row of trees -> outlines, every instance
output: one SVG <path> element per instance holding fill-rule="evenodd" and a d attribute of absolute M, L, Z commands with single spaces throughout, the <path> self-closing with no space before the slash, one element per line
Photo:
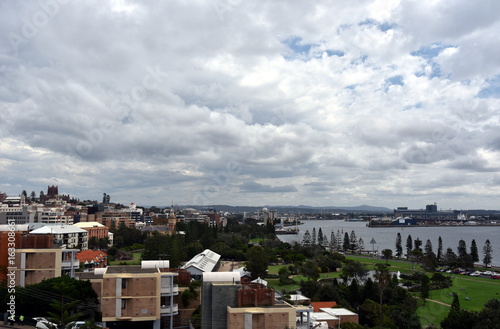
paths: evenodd
<path fill-rule="evenodd" d="M 332 230 L 329 241 L 327 235 L 323 234 L 321 227 L 316 234 L 316 228 L 313 228 L 312 232 L 312 236 L 308 229 L 304 234 L 302 244 L 307 246 L 310 245 L 319 245 L 332 252 L 336 251 L 339 252 L 347 252 L 349 251 L 353 253 L 363 251 L 365 247 L 364 241 L 360 236 L 359 240 L 356 235 L 354 230 L 349 234 L 348 232 L 342 233 L 339 229 L 335 234 Z"/>
<path fill-rule="evenodd" d="M 438 238 L 438 244 L 437 253 L 434 252 L 432 242 L 428 239 L 424 247 L 422 247 L 423 241 L 417 238 L 413 241 L 412 236 L 408 235 L 405 246 L 406 248 L 406 258 L 410 260 L 420 260 L 430 269 L 434 268 L 439 265 L 446 265 L 450 267 L 457 267 L 472 268 L 476 262 L 480 262 L 479 253 L 476 241 L 472 239 L 469 251 L 468 251 L 466 242 L 462 239 L 459 242 L 456 254 L 450 246 L 443 253 L 443 242 L 441 237 Z M 483 247 L 483 265 L 487 266 L 491 265 L 493 252 L 491 244 L 488 238 Z M 395 245 L 395 257 L 402 258 L 403 254 L 402 237 L 398 232 Z M 386 249 L 382 251 L 386 258 L 392 258 L 392 250 Z"/>

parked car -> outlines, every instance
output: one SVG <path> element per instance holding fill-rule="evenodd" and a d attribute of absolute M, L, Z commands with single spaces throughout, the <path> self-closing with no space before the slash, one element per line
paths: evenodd
<path fill-rule="evenodd" d="M 500 275 L 494 275 L 490 277 L 493 279 L 500 279 Z"/>
<path fill-rule="evenodd" d="M 50 321 L 45 318 L 41 317 L 35 317 L 32 319 L 36 321 L 36 323 L 35 328 L 42 329 L 57 329 L 58 327 L 58 325 Z"/>

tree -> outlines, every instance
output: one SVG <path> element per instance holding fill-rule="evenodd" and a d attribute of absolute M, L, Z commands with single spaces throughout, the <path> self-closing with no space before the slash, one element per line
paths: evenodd
<path fill-rule="evenodd" d="M 342 236 L 340 230 L 337 230 L 336 235 L 336 247 L 337 245 L 336 250 L 338 251 L 342 250 Z"/>
<path fill-rule="evenodd" d="M 498 329 L 500 322 L 500 299 L 491 299 L 484 305 L 485 307 L 480 312 L 478 317 L 478 321 L 474 324 L 474 329 Z"/>
<path fill-rule="evenodd" d="M 451 247 L 448 247 L 445 254 L 443 258 L 443 263 L 450 267 L 455 267 L 457 264 L 457 257 Z"/>
<path fill-rule="evenodd" d="M 403 249 L 402 248 L 402 238 L 400 233 L 398 231 L 396 241 L 396 253 L 395 255 L 397 258 L 401 258 Z"/>
<path fill-rule="evenodd" d="M 334 252 L 332 251 L 337 250 L 336 247 L 336 238 L 333 230 L 332 229 L 330 240 L 329 246 L 330 252 Z"/>
<path fill-rule="evenodd" d="M 291 273 L 288 267 L 284 266 L 283 267 L 282 266 L 278 272 L 279 280 L 279 281 L 281 284 L 286 285 L 294 282 L 293 280 L 289 278 L 291 274 Z"/>
<path fill-rule="evenodd" d="M 253 246 L 247 251 L 246 256 L 247 261 L 246 264 L 246 270 L 251 273 L 252 279 L 264 278 L 267 273 L 267 269 L 269 264 L 269 258 L 267 254 L 264 249 L 260 246 Z"/>
<path fill-rule="evenodd" d="M 316 229 L 317 228 L 313 227 L 312 236 L 312 244 L 315 245 L 316 243 Z"/>
<path fill-rule="evenodd" d="M 383 320 L 383 296 L 384 290 L 389 283 L 391 278 L 390 277 L 388 266 L 384 264 L 380 263 L 376 264 L 375 274 L 374 276 L 377 281 L 377 285 L 379 289 L 379 320 L 380 328 L 382 328 Z M 385 250 L 389 250 L 391 249 L 387 249 Z M 392 249 L 391 252 L 392 254 Z"/>
<path fill-rule="evenodd" d="M 318 231 L 318 235 L 317 240 L 318 245 L 323 246 L 324 240 L 324 239 L 321 227 L 320 227 Z"/>
<path fill-rule="evenodd" d="M 36 200 L 36 194 L 33 190 L 30 195 L 30 200 L 31 202 L 35 202 Z"/>
<path fill-rule="evenodd" d="M 348 251 L 350 247 L 350 242 L 349 235 L 346 231 L 344 235 L 343 245 L 343 249 L 346 253 Z"/>
<path fill-rule="evenodd" d="M 457 249 L 457 253 L 459 258 L 463 259 L 467 254 L 467 250 L 465 241 L 462 239 L 460 239 L 459 242 Z"/>
<path fill-rule="evenodd" d="M 410 234 L 407 238 L 406 245 L 406 251 L 407 259 L 409 259 L 411 254 L 411 252 L 413 248 L 413 244 L 411 235 Z"/>
<path fill-rule="evenodd" d="M 438 244 L 437 257 L 438 261 L 441 261 L 443 256 L 443 244 L 441 236 L 439 236 L 438 240 Z"/>
<path fill-rule="evenodd" d="M 311 244 L 312 240 L 311 236 L 308 230 L 306 230 L 306 232 L 304 234 L 302 242 L 303 245 L 307 246 Z"/>
<path fill-rule="evenodd" d="M 477 262 L 479 261 L 479 257 L 477 245 L 475 239 L 473 239 L 471 243 L 470 251 L 470 255 L 472 258 L 473 262 Z"/>
<path fill-rule="evenodd" d="M 425 250 L 424 248 L 424 253 L 426 256 L 431 254 L 432 253 L 433 255 L 433 250 L 432 243 L 429 239 L 426 241 Z"/>
<path fill-rule="evenodd" d="M 474 266 L 474 261 L 473 261 L 471 256 L 467 253 L 467 250 L 465 241 L 461 239 L 459 242 L 458 249 L 457 248 L 458 253 L 458 257 L 459 263 L 461 267 L 470 268 Z"/>
<path fill-rule="evenodd" d="M 484 246 L 483 247 L 483 263 L 485 267 L 491 265 L 492 259 L 492 247 L 489 239 L 487 239 Z"/>
<path fill-rule="evenodd" d="M 309 259 L 305 262 L 304 262 L 300 268 L 300 271 L 302 275 L 310 280 L 316 281 L 319 277 L 320 273 L 318 264 L 315 260 L 311 259 Z"/>
<path fill-rule="evenodd" d="M 364 241 L 361 237 L 360 237 L 358 241 L 358 246 L 357 251 L 360 253 L 362 253 L 365 248 Z"/>
<path fill-rule="evenodd" d="M 359 282 L 364 279 L 367 275 L 368 271 L 365 266 L 361 263 L 357 261 L 352 261 L 343 265 L 342 270 L 341 277 L 345 279 L 345 281 L 352 278 L 353 279 Z"/>
<path fill-rule="evenodd" d="M 88 239 L 88 248 L 93 250 L 98 249 L 99 245 L 99 242 L 97 237 L 94 236 Z"/>
<path fill-rule="evenodd" d="M 92 288 L 92 284 L 87 280 L 77 280 L 65 275 L 44 280 L 39 283 L 16 288 L 16 313 L 22 314 L 26 317 L 31 317 L 44 315 L 51 311 L 56 312 L 60 315 L 60 309 L 54 309 L 50 304 L 57 300 L 59 304 L 64 303 L 66 309 L 70 314 L 83 313 L 82 318 L 89 319 L 93 319 L 97 314 L 99 307 L 96 293 Z M 73 303 L 69 305 L 66 304 Z"/>
<path fill-rule="evenodd" d="M 388 265 L 388 260 L 392 258 L 392 251 L 393 253 L 392 249 L 383 249 L 382 252 L 383 257 L 386 259 L 386 265 Z"/>
<path fill-rule="evenodd" d="M 422 245 L 422 242 L 423 244 L 422 240 L 421 240 L 417 237 L 414 241 L 414 249 L 418 250 L 422 252 L 423 252 L 422 247 L 421 249 Z"/>
<path fill-rule="evenodd" d="M 478 321 L 478 313 L 461 309 L 457 293 L 453 293 L 453 300 L 451 305 L 450 310 L 447 316 L 441 323 L 441 329 L 465 329 L 474 328 L 474 324 Z"/>
<path fill-rule="evenodd" d="M 355 230 L 352 230 L 349 239 L 349 248 L 353 254 L 354 253 L 355 253 L 358 248 L 358 240 L 354 231 Z"/>

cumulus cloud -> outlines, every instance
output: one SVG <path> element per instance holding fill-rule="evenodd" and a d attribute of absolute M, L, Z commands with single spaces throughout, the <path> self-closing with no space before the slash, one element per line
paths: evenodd
<path fill-rule="evenodd" d="M 420 207 L 434 201 L 446 208 L 496 208 L 490 193 L 500 192 L 493 182 L 498 181 L 499 101 L 498 32 L 500 8 L 495 1 L 484 0 L 474 4 L 464 1 L 415 2 L 374 0 L 364 4 L 323 0 L 318 2 L 206 0 L 193 2 L 172 1 L 151 4 L 135 1 L 88 1 L 81 3 L 47 0 L 36 2 L 3 1 L 0 6 L 0 191 L 18 195 L 23 189 L 39 191 L 55 183 L 62 192 L 86 199 L 98 199 L 105 191 L 117 202 L 156 205 L 202 203 L 206 204 L 261 205 L 297 204 L 347 206 L 362 204 Z"/>

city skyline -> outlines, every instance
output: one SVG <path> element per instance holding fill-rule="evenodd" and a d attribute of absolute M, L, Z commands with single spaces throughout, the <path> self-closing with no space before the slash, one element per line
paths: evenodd
<path fill-rule="evenodd" d="M 48 0 L 37 2 L 3 1 L 0 8 L 0 191 L 10 195 L 46 191 L 47 186 L 58 185 L 61 193 L 84 199 L 99 200 L 103 193 L 111 195 L 111 202 L 144 205 L 167 205 L 171 204 L 275 206 L 295 205 L 348 207 L 366 205 L 393 208 L 400 206 L 419 209 L 435 202 L 444 209 L 499 209 L 500 181 L 500 72 L 499 51 L 500 3 L 493 1 L 369 1 L 361 3 L 328 1 L 306 2 L 208 0 L 191 3 L 172 1 L 149 4 L 133 1 L 89 1 L 82 3 Z"/>

